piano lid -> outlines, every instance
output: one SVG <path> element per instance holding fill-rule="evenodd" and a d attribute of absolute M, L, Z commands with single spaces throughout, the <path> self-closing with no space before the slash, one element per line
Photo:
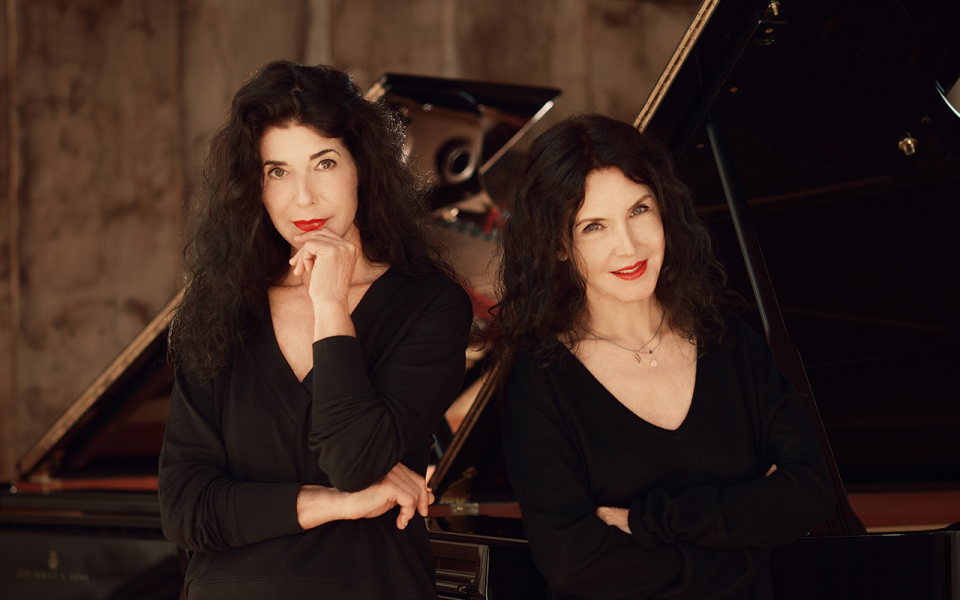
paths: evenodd
<path fill-rule="evenodd" d="M 478 121 L 483 133 L 483 148 L 479 170 L 482 175 L 531 128 L 553 105 L 561 90 L 555 88 L 409 75 L 405 74 L 387 73 L 376 83 L 366 95 L 369 100 L 384 97 L 387 102 L 397 104 L 403 107 L 415 104 L 427 111 L 437 108 L 473 116 Z"/>
<path fill-rule="evenodd" d="M 921 0 L 901 3 L 894 0 L 706 0 L 635 124 L 664 143 L 675 155 L 680 173 L 692 184 L 700 212 L 713 231 L 733 286 L 752 304 L 751 266 L 745 263 L 715 156 L 710 127 L 725 137 L 726 176 L 736 180 L 762 252 L 761 270 L 768 271 L 774 303 L 803 358 L 800 373 L 806 371 L 843 480 L 864 489 L 953 489 L 960 485 L 960 395 L 951 376 L 960 357 L 957 342 L 960 293 L 960 116 L 944 97 L 960 75 L 960 46 L 955 41 L 960 22 L 960 4 L 952 0 Z"/>
<path fill-rule="evenodd" d="M 381 100 L 398 108 L 407 120 L 408 151 L 415 170 L 426 176 L 430 185 L 435 187 L 431 201 L 433 208 L 443 207 L 486 192 L 482 177 L 552 106 L 561 90 L 553 88 L 387 73 L 368 92 L 366 97 L 371 100 Z M 483 202 L 492 203 L 488 197 Z"/>
<path fill-rule="evenodd" d="M 960 25 L 960 5 L 952 0 L 923 0 L 902 4 L 894 0 L 808 0 L 802 1 L 706 0 L 636 121 L 638 127 L 664 142 L 708 194 L 700 199 L 711 204 L 723 196 L 716 180 L 710 187 L 701 170 L 713 171 L 705 125 L 711 113 L 721 121 L 733 146 L 735 161 L 746 195 L 753 205 L 804 199 L 865 194 L 880 187 L 914 184 L 915 180 L 952 176 L 959 153 L 960 117 L 942 95 L 960 78 L 960 46 L 952 42 Z"/>
<path fill-rule="evenodd" d="M 170 392 L 173 385 L 173 369 L 166 363 L 167 328 L 182 297 L 182 289 L 65 411 L 16 464 L 22 479 L 44 480 L 71 470 L 81 471 L 87 477 L 112 477 L 121 472 L 135 478 L 117 482 L 100 481 L 99 487 L 118 487 L 132 489 L 151 485 L 136 478 L 146 465 L 146 480 L 152 479 L 155 488 L 157 458 L 162 440 Z"/>

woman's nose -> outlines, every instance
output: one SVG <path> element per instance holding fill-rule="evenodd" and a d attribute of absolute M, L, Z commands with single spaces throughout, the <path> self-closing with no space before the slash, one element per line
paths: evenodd
<path fill-rule="evenodd" d="M 310 185 L 306 178 L 301 178 L 298 182 L 296 202 L 301 206 L 307 206 L 315 202 L 317 198 L 315 192 Z"/>
<path fill-rule="evenodd" d="M 635 233 L 630 227 L 618 227 L 616 234 L 616 250 L 621 254 L 629 256 L 634 254 L 638 246 L 638 242 L 636 238 Z"/>

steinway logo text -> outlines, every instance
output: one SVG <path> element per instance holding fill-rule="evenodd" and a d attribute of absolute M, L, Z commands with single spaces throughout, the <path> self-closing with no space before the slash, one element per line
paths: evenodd
<path fill-rule="evenodd" d="M 22 568 L 16 570 L 17 579 L 24 580 L 43 581 L 73 583 L 86 583 L 90 581 L 89 575 L 85 573 L 58 571 L 54 571 L 34 570 Z"/>
<path fill-rule="evenodd" d="M 86 583 L 90 581 L 89 574 L 78 572 L 69 572 L 57 570 L 60 564 L 58 553 L 54 550 L 50 550 L 47 559 L 47 566 L 49 570 L 36 570 L 25 568 L 21 568 L 17 569 L 17 579 L 25 580 L 57 582 L 76 583 Z"/>

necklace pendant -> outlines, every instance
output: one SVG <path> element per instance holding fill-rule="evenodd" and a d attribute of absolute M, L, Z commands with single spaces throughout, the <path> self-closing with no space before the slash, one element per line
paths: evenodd
<path fill-rule="evenodd" d="M 656 359 L 652 359 L 650 363 L 651 368 L 652 367 L 656 367 L 658 363 L 657 363 Z"/>
<path fill-rule="evenodd" d="M 634 357 L 637 363 L 642 365 L 642 361 L 640 352 L 638 351 L 637 350 Z"/>

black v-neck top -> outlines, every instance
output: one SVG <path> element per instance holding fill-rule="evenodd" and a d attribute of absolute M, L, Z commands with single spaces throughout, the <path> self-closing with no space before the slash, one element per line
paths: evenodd
<path fill-rule="evenodd" d="M 194 551 L 186 576 L 187 598 L 199 598 L 435 598 L 434 565 L 423 518 L 416 516 L 403 531 L 396 529 L 397 508 L 375 519 L 331 522 L 305 532 L 296 521 L 296 498 L 301 484 L 331 485 L 343 491 L 359 491 L 378 481 L 399 462 L 424 475 L 434 430 L 461 386 L 472 314 L 469 298 L 462 288 L 441 274 L 416 279 L 390 269 L 372 284 L 352 314 L 357 337 L 330 337 L 314 343 L 314 368 L 301 383 L 279 349 L 268 310 L 260 317 L 256 335 L 235 352 L 229 369 L 210 384 L 197 386 L 178 371 L 160 461 L 160 500 L 164 534 L 181 547 Z"/>
<path fill-rule="evenodd" d="M 503 436 L 508 469 L 537 565 L 550 582 L 555 598 L 768 598 L 771 594 L 767 561 L 768 549 L 801 537 L 828 515 L 832 507 L 831 484 L 810 420 L 797 392 L 777 368 L 767 344 L 734 315 L 725 315 L 726 331 L 721 344 L 712 346 L 698 360 L 693 400 L 685 419 L 676 430 L 667 430 L 647 422 L 625 407 L 570 353 L 544 367 L 529 353 L 520 356 L 506 381 L 503 394 Z M 628 508 L 632 536 L 607 525 L 594 514 L 599 506 Z M 763 475 L 773 463 L 779 468 L 769 478 Z"/>

